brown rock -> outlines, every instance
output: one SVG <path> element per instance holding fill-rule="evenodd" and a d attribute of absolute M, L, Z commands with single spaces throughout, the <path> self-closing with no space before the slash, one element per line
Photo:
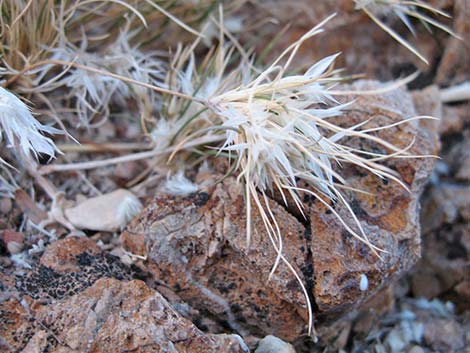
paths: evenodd
<path fill-rule="evenodd" d="M 143 212 L 142 219 L 136 220 L 130 231 L 133 235 L 140 233 L 145 235 L 150 263 L 147 269 L 177 292 L 180 297 L 198 309 L 204 310 L 224 319 L 233 329 L 243 333 L 248 326 L 251 331 L 261 334 L 271 330 L 292 339 L 304 329 L 304 321 L 299 319 L 299 315 L 305 315 L 305 301 L 299 286 L 285 265 L 281 265 L 271 281 L 266 281 L 276 256 L 274 250 L 265 234 L 260 217 L 255 213 L 253 218 L 254 230 L 251 246 L 248 248 L 246 243 L 245 212 L 241 188 L 232 177 L 208 192 L 185 198 L 159 198 Z M 297 245 L 286 249 L 285 253 L 300 274 L 294 256 L 295 250 L 303 245 L 303 233 L 305 229 L 295 218 L 283 210 L 281 206 L 273 202 L 271 206 L 276 214 L 286 242 Z"/>
<path fill-rule="evenodd" d="M 433 117 L 440 120 L 421 120 L 420 122 L 422 126 L 426 127 L 426 129 L 434 133 L 440 132 L 445 129 L 449 129 L 453 122 L 452 118 L 443 113 L 444 108 L 440 98 L 440 90 L 438 86 L 432 85 L 420 90 L 412 91 L 412 97 L 415 110 L 417 115 Z M 440 145 L 437 146 L 439 150 Z"/>
<path fill-rule="evenodd" d="M 408 41 L 429 61 L 429 66 L 407 49 L 381 28 L 362 11 L 356 10 L 354 1 L 344 0 L 325 0 L 321 1 L 297 0 L 293 3 L 276 0 L 256 1 L 257 10 L 247 9 L 247 21 L 251 20 L 255 11 L 263 18 L 256 23 L 258 32 L 280 35 L 277 44 L 270 53 L 268 62 L 277 57 L 284 48 L 331 14 L 336 13 L 336 16 L 325 25 L 326 31 L 308 40 L 300 49 L 293 62 L 295 68 L 310 67 L 312 60 L 316 61 L 329 54 L 342 52 L 335 62 L 338 67 L 346 68 L 348 73 L 364 74 L 368 77 L 383 80 L 395 79 L 400 76 L 408 75 L 418 70 L 422 72 L 419 79 L 411 84 L 416 87 L 424 87 L 432 83 L 433 72 L 432 68 L 439 65 L 442 54 L 442 42 L 450 41 L 450 35 L 437 29 L 430 34 L 423 25 L 416 23 L 415 29 L 416 35 L 412 34 L 391 11 L 386 18 L 380 17 L 393 29 Z M 433 1 L 436 8 L 452 12 L 452 1 Z M 276 25 L 271 24 L 261 25 L 266 17 L 275 17 Z M 437 15 L 437 20 L 452 27 L 452 21 Z M 455 70 L 455 60 L 449 60 L 447 70 Z M 459 51 L 457 63 L 463 63 L 464 56 Z M 289 29 L 280 34 L 279 29 L 289 24 Z M 258 46 L 260 52 L 266 47 L 261 42 Z M 453 59 L 450 47 L 448 56 Z M 456 41 L 455 45 L 459 42 L 462 48 L 462 41 Z M 422 14 L 429 14 L 426 10 Z"/>
<path fill-rule="evenodd" d="M 320 312 L 326 316 L 336 313 L 344 313 L 354 304 L 361 301 L 397 276 L 409 269 L 420 257 L 420 232 L 418 204 L 420 194 L 433 166 L 433 160 L 429 159 L 400 159 L 387 162 L 387 166 L 398 171 L 402 179 L 409 187 L 411 194 L 392 181 L 381 180 L 366 173 L 362 170 L 345 166 L 341 172 L 351 186 L 371 193 L 347 195 L 348 200 L 370 241 L 376 246 L 386 251 L 377 256 L 364 243 L 350 235 L 341 225 L 337 218 L 316 200 L 310 203 L 311 243 L 314 277 L 315 281 L 314 292 L 315 302 Z M 411 117 L 416 115 L 410 95 L 399 89 L 380 97 L 358 97 L 357 102 L 361 114 L 348 114 L 349 124 L 356 124 L 370 114 L 376 117 L 370 122 L 375 126 L 381 126 L 389 124 L 400 117 L 390 113 L 400 111 L 402 116 Z M 396 146 L 406 147 L 414 136 L 416 140 L 410 152 L 414 154 L 433 154 L 437 152 L 437 135 L 429 132 L 420 125 L 406 124 L 397 129 L 387 129 L 378 135 Z M 354 227 L 354 222 L 349 211 L 339 203 L 335 208 L 349 226 Z M 353 87 L 359 90 L 371 89 L 374 84 L 367 82 L 359 82 Z M 366 292 L 360 291 L 360 281 L 362 274 L 368 278 L 368 287 Z M 350 145 L 358 148 L 357 141 L 351 141 Z"/>
<path fill-rule="evenodd" d="M 425 236 L 424 241 L 423 257 L 414 270 L 411 276 L 411 289 L 414 296 L 419 297 L 431 298 L 448 293 L 457 288 L 458 285 L 465 286 L 462 283 L 468 282 L 468 259 L 470 240 L 470 229 L 467 224 L 457 223 L 450 227 L 446 225 L 440 229 Z M 468 307 L 469 301 L 464 290 L 462 298 L 451 298 L 455 303 L 463 308 Z"/>
<path fill-rule="evenodd" d="M 40 260 L 40 264 L 54 270 L 59 272 L 78 271 L 79 269 L 76 260 L 77 256 L 86 252 L 92 255 L 95 255 L 102 252 L 95 242 L 85 237 L 72 236 L 52 243 L 47 247 Z"/>
<path fill-rule="evenodd" d="M 140 257 L 145 257 L 146 253 L 144 236 L 141 234 L 132 234 L 128 231 L 124 231 L 120 236 L 120 241 L 123 247 L 132 254 L 142 256 Z"/>
<path fill-rule="evenodd" d="M 442 160 L 438 171 L 434 174 L 433 179 L 422 198 L 423 250 L 423 257 L 411 274 L 411 290 L 414 296 L 418 297 L 433 298 L 438 296 L 442 299 L 451 300 L 456 306 L 459 311 L 468 310 L 470 304 L 468 286 L 468 262 L 470 251 L 470 190 L 468 186 L 469 177 L 463 172 L 469 169 L 470 158 L 468 158 L 469 142 L 470 133 L 468 128 L 459 130 L 456 134 L 441 137 L 444 147 L 441 153 Z"/>
<path fill-rule="evenodd" d="M 235 335 L 205 335 L 189 321 L 181 317 L 165 299 L 162 295 L 146 286 L 144 282 L 138 280 L 122 281 L 112 278 L 100 278 L 105 276 L 125 278 L 126 274 L 117 262 L 108 263 L 100 257 L 106 254 L 86 255 L 82 253 L 75 258 L 65 259 L 77 263 L 77 269 L 64 263 L 63 268 L 57 267 L 57 271 L 42 265 L 33 268 L 24 286 L 22 278 L 17 278 L 16 284 L 11 282 L 12 273 L 5 273 L 0 266 L 0 351 L 6 353 L 21 352 L 26 353 L 49 352 L 56 353 L 97 352 L 120 352 L 125 351 L 183 353 L 213 352 L 240 353 L 249 351 L 242 339 Z M 78 238 L 74 241 L 84 240 L 80 245 L 86 244 L 86 239 Z M 58 248 L 49 250 L 48 256 Z M 78 243 L 70 248 L 80 248 Z M 69 241 L 61 245 L 72 243 Z"/>
<path fill-rule="evenodd" d="M 32 270 L 17 275 L 15 285 L 21 294 L 39 300 L 63 299 L 80 292 L 89 287 L 100 278 L 116 278 L 120 280 L 131 280 L 136 278 L 140 279 L 145 276 L 134 267 L 127 266 L 121 262 L 119 258 L 102 252 L 93 241 L 85 237 L 69 237 L 55 242 L 47 247 L 38 264 L 33 266 Z"/>
<path fill-rule="evenodd" d="M 33 329 L 33 324 L 29 319 L 28 311 L 22 306 L 17 298 L 13 297 L 3 298 L 0 301 L 0 351 L 5 352 L 15 352 L 20 351 L 28 341 L 32 334 L 31 333 Z M 4 296 L 6 289 L 0 287 L 2 296 Z"/>
<path fill-rule="evenodd" d="M 320 339 L 319 344 L 323 347 L 328 347 L 333 352 L 345 350 L 353 327 L 352 324 L 352 318 L 348 317 L 347 319 L 344 319 L 333 321 L 329 324 L 325 324 L 317 327 L 317 332 Z M 298 353 L 310 352 L 314 351 L 316 344 L 313 342 L 311 337 L 302 336 L 293 343 Z"/>
<path fill-rule="evenodd" d="M 455 174 L 455 181 L 460 182 L 464 182 L 467 186 L 470 181 L 470 139 L 470 129 L 467 128 L 461 131 L 461 135 L 462 141 L 458 143 L 454 143 L 450 150 L 445 158 L 449 165 L 451 169 Z M 467 120 L 470 121 L 470 113 Z"/>
<path fill-rule="evenodd" d="M 24 347 L 21 353 L 37 353 L 47 351 L 48 345 L 48 339 L 52 335 L 46 331 L 42 330 L 39 330 L 34 333 L 33 337 L 29 340 L 28 344 Z"/>
<path fill-rule="evenodd" d="M 17 189 L 14 194 L 14 199 L 16 204 L 29 218 L 33 223 L 38 224 L 43 220 L 47 219 L 47 212 L 39 208 L 37 205 L 25 191 L 21 189 Z"/>
<path fill-rule="evenodd" d="M 225 352 L 229 353 L 247 352 L 242 340 L 232 335 L 214 335 L 206 336 L 189 321 L 180 317 L 159 293 L 150 289 L 141 281 L 122 282 L 114 279 L 102 279 L 81 293 L 52 305 L 35 308 L 35 318 L 51 331 L 56 333 L 56 339 L 50 352 L 84 352 L 97 353 L 131 351 L 145 352 L 204 353 L 212 353 Z"/>
<path fill-rule="evenodd" d="M 19 253 L 23 248 L 24 244 L 24 234 L 20 232 L 17 232 L 11 229 L 5 229 L 7 230 L 3 230 L 0 234 L 0 239 L 3 243 L 11 255 Z"/>
<path fill-rule="evenodd" d="M 156 197 L 128 227 L 129 236 L 125 237 L 128 249 L 140 249 L 142 236 L 145 240 L 148 259 L 147 270 L 174 290 L 185 301 L 200 311 L 225 320 L 232 329 L 244 335 L 248 333 L 257 336 L 272 334 L 290 342 L 305 331 L 307 318 L 306 303 L 301 288 L 288 268 L 282 262 L 269 282 L 267 278 L 277 256 L 265 232 L 263 223 L 255 208 L 252 215 L 253 229 L 251 247 L 246 246 L 246 214 L 241 186 L 231 177 L 214 187 L 186 198 L 176 197 Z M 368 191 L 372 195 L 356 194 L 345 194 L 372 243 L 385 251 L 380 258 L 366 245 L 349 234 L 335 217 L 319 202 L 305 197 L 308 219 L 303 219 L 290 204 L 287 208 L 273 200 L 269 202 L 283 234 L 283 254 L 303 280 L 315 306 L 316 315 L 324 319 L 330 319 L 349 310 L 413 265 L 420 255 L 420 244 L 418 214 L 418 197 L 434 163 L 431 159 L 401 159 L 387 162 L 388 166 L 398 171 L 411 194 L 391 181 L 377 179 L 360 170 L 345 165 L 341 171 L 351 186 Z M 373 117 L 365 128 L 390 124 L 415 115 L 411 96 L 402 89 L 379 97 L 358 97 L 359 108 L 342 119 L 352 125 Z M 411 154 L 433 154 L 437 148 L 437 136 L 415 122 L 380 132 L 379 136 L 400 147 L 405 147 L 415 138 Z M 355 224 L 348 210 L 339 203 L 333 206 L 352 228 Z M 377 86 L 367 81 L 352 88 L 368 90 Z M 386 152 L 371 144 L 364 148 Z M 364 277 L 368 284 L 362 291 L 360 283 Z M 357 147 L 358 141 L 351 140 L 350 145 Z"/>
<path fill-rule="evenodd" d="M 447 105 L 443 107 L 443 116 L 439 128 L 440 135 L 460 133 L 466 124 L 470 123 L 470 104 L 468 103 L 466 104 L 462 104 L 455 106 L 447 106 Z"/>
<path fill-rule="evenodd" d="M 423 217 L 423 233 L 426 234 L 441 227 L 446 224 L 450 224 L 455 223 L 458 219 L 462 219 L 470 223 L 470 187 L 463 185 L 443 182 L 430 190 L 426 195 L 422 213 Z"/>
<path fill-rule="evenodd" d="M 393 291 L 393 286 L 390 285 L 383 288 L 375 294 L 360 307 L 360 314 L 354 324 L 354 336 L 366 337 L 369 332 L 374 328 L 383 317 L 393 310 L 395 302 L 395 299 Z"/>
<path fill-rule="evenodd" d="M 468 305 L 468 301 L 470 298 L 470 278 L 465 278 L 464 280 L 455 286 L 455 290 L 459 296 L 463 297 L 461 298 L 466 298 Z"/>
<path fill-rule="evenodd" d="M 424 339 L 427 345 L 434 350 L 440 352 L 461 352 L 465 347 L 464 334 L 463 327 L 453 320 L 449 319 L 435 319 L 430 321 L 425 325 L 424 334 Z"/>

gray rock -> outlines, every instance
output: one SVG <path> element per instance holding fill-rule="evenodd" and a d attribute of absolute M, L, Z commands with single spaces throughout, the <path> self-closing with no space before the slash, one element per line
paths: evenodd
<path fill-rule="evenodd" d="M 292 345 L 272 335 L 268 335 L 260 341 L 256 350 L 255 349 L 255 353 L 296 353 Z"/>

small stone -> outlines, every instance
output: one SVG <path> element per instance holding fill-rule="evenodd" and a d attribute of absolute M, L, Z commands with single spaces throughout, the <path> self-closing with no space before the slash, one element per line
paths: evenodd
<path fill-rule="evenodd" d="M 141 257 L 146 257 L 145 240 L 143 234 L 133 234 L 129 232 L 125 231 L 120 235 L 120 241 L 124 249 L 134 255 L 137 255 Z"/>
<path fill-rule="evenodd" d="M 88 199 L 74 207 L 65 209 L 64 213 L 69 222 L 79 229 L 86 229 L 98 231 L 103 231 L 114 232 L 124 228 L 127 224 L 141 209 L 141 204 L 137 197 L 129 191 L 123 189 L 119 189 L 111 193 Z"/>
<path fill-rule="evenodd" d="M 23 233 L 14 231 L 15 230 L 8 229 L 6 230 L 5 230 L 1 233 L 0 238 L 3 242 L 7 249 L 10 254 L 13 255 L 20 253 L 22 251 L 24 244 L 24 237 Z"/>
<path fill-rule="evenodd" d="M 429 233 L 438 229 L 446 224 L 452 224 L 461 217 L 465 220 L 470 220 L 469 199 L 470 201 L 470 188 L 464 185 L 449 183 L 441 183 L 429 190 L 423 201 L 422 215 L 423 223 L 423 234 Z"/>
<path fill-rule="evenodd" d="M 464 348 L 465 344 L 463 328 L 455 321 L 450 319 L 434 319 L 426 322 L 424 333 L 424 339 L 429 347 L 436 351 L 443 352 L 459 352 Z"/>
<path fill-rule="evenodd" d="M 470 119 L 468 115 L 469 104 L 462 104 L 464 105 L 451 106 L 447 106 L 447 105 L 443 107 L 443 116 L 439 126 L 439 132 L 441 136 L 447 134 L 460 133 L 463 129 L 464 126 Z"/>
<path fill-rule="evenodd" d="M 425 353 L 424 349 L 422 347 L 415 345 L 416 346 L 412 346 L 407 352 L 408 353 Z"/>
<path fill-rule="evenodd" d="M 40 208 L 38 206 L 26 192 L 25 190 L 19 189 L 15 191 L 14 196 L 15 203 L 21 210 L 33 223 L 38 224 L 42 221 L 48 218 L 47 212 Z"/>
<path fill-rule="evenodd" d="M 260 341 L 256 350 L 255 349 L 255 353 L 296 353 L 292 345 L 272 335 L 268 335 Z"/>
<path fill-rule="evenodd" d="M 141 171 L 141 169 L 138 163 L 136 162 L 127 162 L 129 163 L 124 163 L 118 164 L 115 168 L 114 176 L 124 182 L 130 181 L 131 179 L 136 177 Z"/>
<path fill-rule="evenodd" d="M 385 343 L 386 345 L 392 353 L 397 353 L 402 352 L 407 345 L 408 343 L 406 338 L 403 332 L 400 328 L 395 328 L 389 332 L 385 339 Z"/>
<path fill-rule="evenodd" d="M 360 280 L 359 287 L 361 291 L 367 291 L 368 287 L 368 279 L 366 275 L 365 274 L 361 274 L 360 276 Z"/>
<path fill-rule="evenodd" d="M 5 215 L 9 213 L 11 211 L 12 207 L 12 202 L 10 198 L 6 198 L 0 198 L 0 214 Z"/>

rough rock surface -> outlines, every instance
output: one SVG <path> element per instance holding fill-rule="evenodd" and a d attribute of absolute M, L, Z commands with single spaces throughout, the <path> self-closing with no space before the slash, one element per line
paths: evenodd
<path fill-rule="evenodd" d="M 345 167 L 342 171 L 351 186 L 371 193 L 371 195 L 358 193 L 348 196 L 350 204 L 371 242 L 387 252 L 381 254 L 382 260 L 372 253 L 365 244 L 350 236 L 339 223 L 336 217 L 317 201 L 312 201 L 310 208 L 310 220 L 312 257 L 315 282 L 313 291 L 316 305 L 321 315 L 328 315 L 335 312 L 343 313 L 353 304 L 368 296 L 381 286 L 391 280 L 389 276 L 402 273 L 411 267 L 420 257 L 419 196 L 432 169 L 433 161 L 428 159 L 402 159 L 387 162 L 387 166 L 397 171 L 404 182 L 409 186 L 410 193 L 392 181 L 381 180 L 357 168 Z M 399 111 L 402 118 L 408 118 L 416 115 L 410 96 L 402 91 L 396 91 L 381 97 L 358 97 L 357 102 L 360 112 L 348 114 L 349 124 L 356 124 L 368 117 L 374 117 L 374 124 L 381 125 L 391 124 L 401 117 L 394 115 Z M 383 131 L 380 136 L 396 146 L 405 147 L 414 136 L 416 140 L 410 154 L 436 154 L 438 143 L 436 134 L 419 127 L 419 133 L 415 130 L 419 126 L 402 125 L 400 129 L 391 129 Z M 342 207 L 337 207 L 337 212 L 341 214 L 348 224 L 354 224 L 348 211 Z M 360 276 L 364 274 L 368 280 L 368 289 L 366 293 L 359 291 Z M 357 83 L 353 88 L 365 90 L 372 87 L 370 82 Z M 373 150 L 377 148 L 382 152 L 381 147 L 369 146 Z M 358 146 L 355 140 L 350 143 Z"/>
<path fill-rule="evenodd" d="M 80 292 L 89 287 L 100 278 L 115 278 L 121 280 L 131 280 L 135 278 L 143 278 L 143 274 L 136 268 L 129 267 L 120 262 L 117 257 L 101 252 L 94 242 L 84 237 L 71 237 L 54 243 L 48 247 L 37 265 L 27 272 L 17 274 L 15 286 L 21 294 L 36 299 L 61 299 Z"/>
<path fill-rule="evenodd" d="M 277 255 L 265 233 L 261 219 L 255 209 L 253 217 L 254 229 L 250 247 L 246 245 L 245 210 L 242 189 L 232 177 L 223 182 L 200 193 L 185 197 L 158 197 L 149 203 L 140 216 L 132 222 L 123 238 L 130 249 L 140 249 L 144 239 L 148 260 L 145 268 L 171 288 L 184 300 L 204 314 L 223 319 L 222 324 L 243 335 L 248 333 L 259 337 L 271 334 L 291 342 L 305 331 L 307 317 L 306 302 L 298 283 L 285 264 L 281 263 L 269 282 L 268 276 Z M 325 206 L 305 195 L 307 219 L 301 218 L 291 205 L 286 207 L 272 199 L 270 204 L 281 228 L 284 239 L 283 253 L 305 284 L 317 318 L 322 322 L 348 311 L 416 262 L 420 254 L 420 244 L 418 214 L 418 198 L 434 162 L 429 159 L 395 159 L 386 165 L 397 171 L 411 192 L 405 190 L 392 181 L 377 179 L 361 170 L 346 165 L 341 171 L 351 186 L 368 191 L 371 195 L 344 193 L 373 244 L 386 251 L 379 257 L 372 252 L 369 247 L 351 236 Z M 343 121 L 352 125 L 369 118 L 373 118 L 365 127 L 390 124 L 415 115 L 411 96 L 402 90 L 379 97 L 359 97 L 355 110 L 348 113 Z M 379 136 L 400 147 L 406 147 L 414 138 L 415 142 L 410 152 L 414 154 L 436 154 L 437 137 L 417 124 L 411 123 L 380 132 Z M 338 203 L 332 206 L 354 228 L 354 223 L 345 207 Z M 361 148 L 379 152 L 387 152 L 372 143 L 361 143 Z M 364 82 L 354 87 L 360 89 L 371 89 L 377 84 Z M 360 279 L 365 276 L 369 281 L 365 291 L 360 291 Z M 352 139 L 348 143 L 356 147 L 362 142 Z"/>
<path fill-rule="evenodd" d="M 289 25 L 288 29 L 279 33 L 276 48 L 270 52 L 268 62 L 277 57 L 286 46 L 335 12 L 336 16 L 325 25 L 326 31 L 310 39 L 300 48 L 299 53 L 294 60 L 294 67 L 309 67 L 312 61 L 320 60 L 325 54 L 342 53 L 336 60 L 336 65 L 346 68 L 348 73 L 366 74 L 367 77 L 389 80 L 420 70 L 420 78 L 411 84 L 416 88 L 421 88 L 431 84 L 435 75 L 435 70 L 439 68 L 439 84 L 448 83 L 450 78 L 459 77 L 457 82 L 461 82 L 462 72 L 468 72 L 468 55 L 470 47 L 463 41 L 452 37 L 440 30 L 433 30 L 431 34 L 420 23 L 416 23 L 414 36 L 392 12 L 384 21 L 409 42 L 425 57 L 429 60 L 429 65 L 426 64 L 383 30 L 362 11 L 355 9 L 354 0 L 325 0 L 321 1 L 297 0 L 292 3 L 280 0 L 264 0 L 256 2 L 256 12 L 251 8 L 252 4 L 248 3 L 247 7 L 242 13 L 248 22 L 252 21 L 259 26 L 258 31 L 262 33 L 278 33 L 280 28 Z M 468 6 L 465 6 L 467 0 L 457 1 L 427 1 L 433 6 L 454 16 L 456 24 L 453 29 L 464 38 L 468 38 Z M 452 20 L 437 15 L 436 19 L 446 25 L 452 27 Z M 437 59 L 441 56 L 442 48 L 448 41 L 452 44 L 446 48 L 443 60 Z M 264 20 L 268 17 L 275 17 L 276 25 Z M 266 46 L 261 42 L 258 46 L 260 53 Z M 257 23 L 252 19 L 253 13 L 258 13 Z M 246 38 L 241 37 L 249 43 L 250 39 L 248 32 Z M 423 14 L 430 14 L 424 10 Z"/>
<path fill-rule="evenodd" d="M 185 198 L 161 198 L 144 210 L 143 216 L 149 223 L 136 222 L 129 234 L 145 233 L 148 250 L 149 263 L 147 269 L 170 287 L 185 301 L 196 308 L 215 316 L 222 318 L 231 329 L 244 333 L 246 325 L 250 332 L 261 335 L 265 331 L 273 330 L 289 337 L 292 327 L 285 326 L 285 322 L 299 322 L 297 318 L 299 314 L 304 314 L 304 300 L 300 287 L 286 267 L 281 265 L 279 270 L 270 282 L 266 283 L 276 255 L 267 237 L 262 233 L 254 234 L 250 249 L 246 243 L 245 220 L 244 216 L 245 212 L 241 187 L 231 177 L 226 183 L 218 185 L 212 190 Z M 280 217 L 279 222 L 285 237 L 299 246 L 302 245 L 304 228 L 296 218 L 284 211 L 282 207 L 272 202 L 273 211 Z M 288 247 L 285 255 L 292 260 L 298 247 Z M 262 230 L 261 220 L 255 216 L 255 229 Z M 301 330 L 297 323 L 297 331 Z"/>
<path fill-rule="evenodd" d="M 452 300 L 460 311 L 470 309 L 470 280 L 469 275 L 470 243 L 470 174 L 470 159 L 468 151 L 470 150 L 470 131 L 468 121 L 459 132 L 449 132 L 441 136 L 443 147 L 441 155 L 442 160 L 438 163 L 422 200 L 423 242 L 423 256 L 411 275 L 411 290 L 414 296 L 418 297 L 433 298 L 438 297 L 448 300 Z"/>
<path fill-rule="evenodd" d="M 243 352 L 241 341 L 234 336 L 206 336 L 189 321 L 180 317 L 176 312 L 160 294 L 150 289 L 141 281 L 122 282 L 114 279 L 102 279 L 81 293 L 50 307 L 42 307 L 35 312 L 35 318 L 55 334 L 57 340 L 64 346 L 70 347 L 68 351 L 93 352 L 124 352 L 128 351 L 151 352 L 191 352 L 196 353 L 215 352 Z"/>
<path fill-rule="evenodd" d="M 39 263 L 30 270 L 21 271 L 14 282 L 11 273 L 7 277 L 5 268 L 0 268 L 0 352 L 7 352 L 111 352 L 146 352 L 191 353 L 220 352 L 234 353 L 249 352 L 240 336 L 204 334 L 188 320 L 180 316 L 160 293 L 150 288 L 143 282 L 135 279 L 142 275 L 139 271 L 124 265 L 117 258 L 101 252 L 94 242 L 83 237 L 72 237 L 57 241 L 47 248 Z"/>

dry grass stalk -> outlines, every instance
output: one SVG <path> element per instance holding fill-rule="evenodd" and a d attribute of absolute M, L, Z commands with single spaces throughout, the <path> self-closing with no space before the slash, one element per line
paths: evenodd
<path fill-rule="evenodd" d="M 377 25 L 391 36 L 398 42 L 428 65 L 428 60 L 407 40 L 382 20 L 381 17 L 395 17 L 399 18 L 413 35 L 415 35 L 415 29 L 410 18 L 418 19 L 426 28 L 429 32 L 431 26 L 441 30 L 457 38 L 461 38 L 456 34 L 450 28 L 426 14 L 426 12 L 432 15 L 438 15 L 447 18 L 451 18 L 448 14 L 422 1 L 418 0 L 354 0 L 357 9 L 364 11 Z"/>

